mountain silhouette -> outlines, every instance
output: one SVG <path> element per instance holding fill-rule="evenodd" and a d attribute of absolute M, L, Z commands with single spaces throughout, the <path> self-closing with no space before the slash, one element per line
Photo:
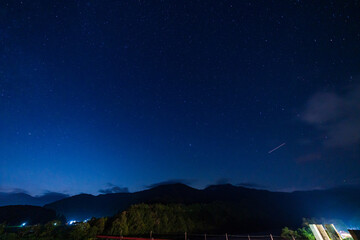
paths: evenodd
<path fill-rule="evenodd" d="M 213 185 L 201 190 L 196 189 L 183 184 L 176 184 L 162 185 L 149 189 L 132 193 L 122 193 L 104 194 L 96 196 L 87 194 L 81 194 L 67 198 L 45 205 L 46 208 L 55 210 L 58 214 L 62 214 L 68 219 L 82 220 L 87 218 L 96 217 L 111 216 L 120 211 L 126 210 L 130 205 L 141 203 L 169 203 L 192 204 L 198 203 L 202 204 L 213 203 L 225 204 L 230 207 L 241 217 L 249 219 L 253 222 L 261 224 L 271 223 L 274 227 L 293 226 L 300 226 L 302 222 L 302 218 L 322 218 L 351 219 L 360 214 L 360 190 L 357 188 L 340 188 L 324 190 L 305 191 L 291 192 L 273 192 L 265 190 L 259 190 L 236 186 L 229 184 L 217 185 Z"/>
<path fill-rule="evenodd" d="M 19 226 L 22 224 L 30 225 L 39 224 L 43 224 L 56 219 L 57 218 L 55 210 L 48 209 L 41 207 L 37 206 L 17 205 L 13 205 L 11 206 L 6 206 L 0 207 L 0 223 L 5 223 L 10 226 Z"/>
<path fill-rule="evenodd" d="M 32 196 L 26 193 L 21 192 L 17 193 L 8 193 L 0 192 L 0 206 L 17 205 L 25 205 L 40 206 L 63 199 L 69 197 L 69 195 L 53 192 L 48 192 L 40 196 Z"/>

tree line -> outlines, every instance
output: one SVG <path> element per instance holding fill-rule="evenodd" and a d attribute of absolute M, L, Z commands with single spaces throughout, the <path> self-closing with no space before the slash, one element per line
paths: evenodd
<path fill-rule="evenodd" d="M 59 240 L 77 240 L 94 239 L 98 235 L 127 236 L 144 236 L 149 237 L 149 233 L 160 234 L 184 234 L 184 232 L 193 233 L 236 233 L 255 223 L 250 219 L 242 219 L 241 215 L 230 205 L 222 203 L 210 203 L 208 204 L 193 204 L 189 205 L 177 204 L 137 204 L 130 207 L 130 208 L 111 217 L 93 218 L 86 222 L 80 222 L 73 225 L 65 225 L 65 223 L 57 220 L 42 224 L 24 227 L 16 229 L 7 228 L 5 224 L 0 225 L 0 240 L 8 240 L 29 239 L 46 240 L 50 239 Z M 315 240 L 305 231 L 292 231 L 287 228 L 283 230 L 282 236 L 287 239 L 292 240 L 292 235 L 297 239 Z M 245 221 L 251 221 L 246 224 L 242 225 Z M 262 228 L 259 224 L 255 227 Z"/>

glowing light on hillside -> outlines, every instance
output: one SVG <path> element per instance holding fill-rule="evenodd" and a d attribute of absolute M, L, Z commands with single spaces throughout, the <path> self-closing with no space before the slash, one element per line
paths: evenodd
<path fill-rule="evenodd" d="M 68 220 L 68 225 L 72 225 L 78 221 L 75 220 L 70 220 L 69 222 Z"/>

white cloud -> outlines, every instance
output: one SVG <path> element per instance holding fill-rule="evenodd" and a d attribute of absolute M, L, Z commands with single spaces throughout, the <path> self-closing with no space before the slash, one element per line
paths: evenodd
<path fill-rule="evenodd" d="M 347 89 L 344 93 L 340 94 L 332 92 L 333 93 L 317 93 L 310 98 L 303 114 L 303 121 L 323 131 L 326 137 L 325 138 L 324 145 L 328 147 L 344 147 L 353 146 L 356 144 L 360 143 L 360 86 L 359 84 Z"/>

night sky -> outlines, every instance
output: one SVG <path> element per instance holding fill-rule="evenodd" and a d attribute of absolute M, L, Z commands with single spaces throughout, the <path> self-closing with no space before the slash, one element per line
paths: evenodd
<path fill-rule="evenodd" d="M 209 184 L 224 183 L 281 191 L 327 188 L 344 185 L 360 184 L 360 1 L 259 1 L 142 1 L 46 1 L 30 0 L 26 1 L 0 1 L 0 191 L 26 191 L 34 195 L 52 191 L 70 194 L 133 191 L 145 189 L 159 182 L 182 182 L 201 189 Z"/>

